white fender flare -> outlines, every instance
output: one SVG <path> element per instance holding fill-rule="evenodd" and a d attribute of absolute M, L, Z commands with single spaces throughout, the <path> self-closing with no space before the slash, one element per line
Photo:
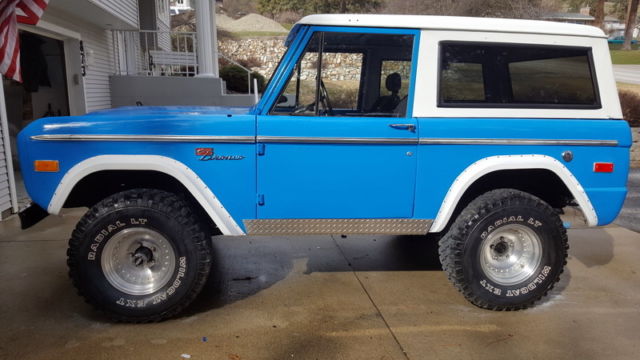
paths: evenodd
<path fill-rule="evenodd" d="M 244 231 L 238 225 L 207 185 L 188 167 L 182 163 L 168 157 L 152 155 L 102 155 L 87 159 L 73 166 L 64 176 L 58 186 L 46 210 L 51 214 L 58 215 L 69 195 L 78 182 L 87 176 L 98 171 L 113 170 L 144 170 L 161 172 L 173 177 L 185 187 L 204 209 L 224 235 L 244 235 Z"/>
<path fill-rule="evenodd" d="M 571 193 L 582 210 L 589 226 L 597 226 L 598 220 L 596 212 L 583 187 L 568 169 L 559 161 L 547 155 L 506 155 L 488 157 L 477 161 L 465 169 L 455 180 L 448 191 L 429 232 L 441 232 L 447 224 L 460 199 L 468 188 L 477 180 L 483 176 L 492 172 L 503 170 L 530 169 L 544 169 L 552 171 L 562 180 Z"/>

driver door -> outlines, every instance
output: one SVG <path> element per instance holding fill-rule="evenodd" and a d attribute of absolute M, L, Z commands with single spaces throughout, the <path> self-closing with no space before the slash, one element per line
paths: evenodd
<path fill-rule="evenodd" d="M 274 104 L 258 116 L 257 135 L 258 219 L 351 219 L 412 218 L 413 212 L 418 135 L 416 120 L 411 117 L 413 78 L 418 32 L 411 30 L 385 29 L 353 29 L 350 33 L 339 32 L 332 28 L 315 28 L 305 49 L 297 59 L 293 59 L 289 76 Z M 404 65 L 401 76 L 405 97 L 395 107 L 384 112 L 371 108 L 387 91 L 384 86 L 386 75 L 383 66 L 386 60 L 396 60 Z"/>

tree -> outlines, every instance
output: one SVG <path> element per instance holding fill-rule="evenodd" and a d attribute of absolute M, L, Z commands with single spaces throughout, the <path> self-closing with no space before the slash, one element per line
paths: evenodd
<path fill-rule="evenodd" d="M 629 0 L 629 5 L 625 27 L 624 43 L 622 50 L 631 50 L 631 42 L 636 24 L 636 19 L 638 10 L 639 0 Z"/>
<path fill-rule="evenodd" d="M 472 16 L 489 17 L 524 18 L 539 18 L 546 13 L 557 9 L 557 5 L 555 1 L 545 0 L 421 0 L 387 0 L 387 4 L 385 12 L 392 13 L 443 15 Z"/>
<path fill-rule="evenodd" d="M 605 0 L 598 0 L 595 5 L 595 19 L 593 25 L 600 28 L 604 30 L 605 7 Z"/>
<path fill-rule="evenodd" d="M 580 12 L 581 8 L 588 6 L 592 8 L 598 0 L 566 0 L 565 3 L 568 7 L 568 11 L 573 12 Z"/>
<path fill-rule="evenodd" d="M 302 14 L 319 13 L 367 13 L 378 9 L 382 6 L 383 0 L 258 0 L 258 8 L 259 12 L 270 15 L 274 17 L 279 14 L 288 11 Z"/>

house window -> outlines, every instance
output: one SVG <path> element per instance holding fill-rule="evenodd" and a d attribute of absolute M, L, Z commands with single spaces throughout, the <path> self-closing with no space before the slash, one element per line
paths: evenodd
<path fill-rule="evenodd" d="M 440 47 L 439 107 L 542 108 L 596 109 L 601 107 L 597 90 L 590 48 L 585 48 L 554 46 L 445 42 Z"/>

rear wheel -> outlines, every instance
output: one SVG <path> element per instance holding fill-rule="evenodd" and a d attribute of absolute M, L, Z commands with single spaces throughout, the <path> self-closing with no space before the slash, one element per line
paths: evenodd
<path fill-rule="evenodd" d="M 210 240 L 185 201 L 176 195 L 162 191 L 146 189 L 135 189 L 116 194 L 102 201 L 90 209 L 78 224 L 69 243 L 68 258 L 69 272 L 74 284 L 87 301 L 116 321 L 137 322 L 158 321 L 173 316 L 188 306 L 201 290 L 208 276 L 211 256 Z"/>
<path fill-rule="evenodd" d="M 497 310 L 514 310 L 523 309 L 532 305 L 551 290 L 562 272 L 566 261 L 568 245 L 566 232 L 559 217 L 550 206 L 537 197 L 520 191 L 508 189 L 499 189 L 484 194 L 472 201 L 457 218 L 451 228 L 440 241 L 440 256 L 443 267 L 454 286 L 472 303 L 482 308 Z"/>

